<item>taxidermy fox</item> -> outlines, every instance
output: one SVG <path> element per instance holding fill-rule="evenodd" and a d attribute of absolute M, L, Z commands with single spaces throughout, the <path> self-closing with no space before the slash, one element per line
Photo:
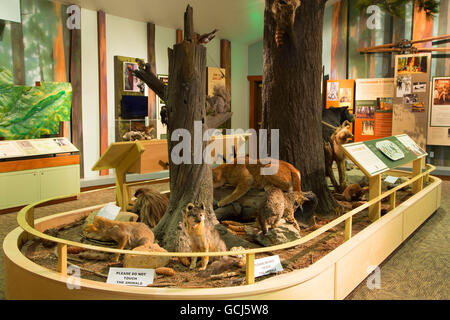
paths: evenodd
<path fill-rule="evenodd" d="M 294 225 L 294 226 L 300 233 L 300 229 L 294 215 L 296 209 L 302 205 L 305 200 L 302 193 L 297 191 L 293 191 L 285 193 L 278 188 L 271 187 L 266 190 L 266 200 L 265 204 L 258 214 L 257 219 L 263 233 L 266 234 L 270 226 L 272 228 L 278 227 L 280 221 L 283 217 L 288 222 Z"/>
<path fill-rule="evenodd" d="M 188 204 L 185 210 L 185 220 L 187 233 L 190 239 L 191 243 L 192 252 L 219 252 L 227 250 L 224 242 L 220 237 L 219 233 L 213 226 L 209 226 L 205 221 L 206 217 L 206 210 L 205 205 L 202 201 L 201 208 L 197 207 L 191 203 Z M 209 258 L 210 257 L 206 256 L 202 258 L 202 265 L 199 270 L 205 270 L 208 264 Z M 192 269 L 196 268 L 197 257 L 192 257 L 190 267 Z"/>
<path fill-rule="evenodd" d="M 99 234 L 108 236 L 118 243 L 117 249 L 123 249 L 128 244 L 132 249 L 138 247 L 149 247 L 154 241 L 154 234 L 144 223 L 138 222 L 128 222 L 114 221 L 100 216 L 96 216 L 92 224 L 87 225 L 85 229 L 88 232 L 94 232 Z M 121 253 L 117 253 L 112 261 L 118 261 Z"/>
<path fill-rule="evenodd" d="M 279 160 L 278 172 L 273 175 L 261 175 L 261 168 L 267 166 L 258 161 L 258 164 L 249 164 L 248 156 L 246 159 L 246 164 L 240 164 L 236 162 L 233 164 L 223 164 L 213 169 L 213 184 L 215 189 L 226 184 L 229 184 L 236 187 L 236 188 L 230 195 L 219 201 L 218 205 L 221 207 L 225 206 L 237 200 L 248 192 L 251 187 L 259 189 L 263 189 L 267 186 L 274 186 L 279 188 L 284 191 L 296 191 L 301 192 L 301 176 L 299 171 L 293 166 L 285 161 Z"/>

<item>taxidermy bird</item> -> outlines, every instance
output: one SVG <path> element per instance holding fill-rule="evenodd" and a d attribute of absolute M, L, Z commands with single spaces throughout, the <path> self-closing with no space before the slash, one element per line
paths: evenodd
<path fill-rule="evenodd" d="M 219 31 L 218 29 L 214 29 L 212 32 L 201 35 L 198 38 L 198 43 L 206 44 L 210 42 L 215 36 L 215 33 Z"/>
<path fill-rule="evenodd" d="M 162 106 L 161 109 L 160 113 L 161 119 L 162 124 L 168 126 L 167 108 L 166 106 Z"/>

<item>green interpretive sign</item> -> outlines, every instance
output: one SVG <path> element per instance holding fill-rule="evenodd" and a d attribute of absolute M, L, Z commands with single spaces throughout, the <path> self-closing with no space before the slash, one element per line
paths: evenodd
<path fill-rule="evenodd" d="M 394 136 L 384 138 L 343 145 L 344 151 L 349 158 L 369 176 L 374 176 L 394 168 L 404 165 L 427 155 L 427 153 L 423 150 L 406 134 Z"/>

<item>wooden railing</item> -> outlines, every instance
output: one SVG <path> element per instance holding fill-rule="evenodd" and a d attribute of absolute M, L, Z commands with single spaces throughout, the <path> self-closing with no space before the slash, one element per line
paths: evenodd
<path fill-rule="evenodd" d="M 287 243 L 268 247 L 235 251 L 217 252 L 146 252 L 116 249 L 85 244 L 58 238 L 47 235 L 39 231 L 34 228 L 34 208 L 39 205 L 49 201 L 58 199 L 60 198 L 51 199 L 32 204 L 22 209 L 18 214 L 17 220 L 19 225 L 26 233 L 26 239 L 30 240 L 37 237 L 58 243 L 57 244 L 58 260 L 58 272 L 65 275 L 67 274 L 67 246 L 75 246 L 90 250 L 113 253 L 154 256 L 187 257 L 246 255 L 246 283 L 251 284 L 255 283 L 254 270 L 255 255 L 261 253 L 269 252 L 291 248 L 305 243 L 315 238 L 341 223 L 345 221 L 345 228 L 344 235 L 346 241 L 350 239 L 352 235 L 352 217 L 375 204 L 381 203 L 382 200 L 389 197 L 390 203 L 390 210 L 395 209 L 396 192 L 401 189 L 411 184 L 419 182 L 428 181 L 429 175 L 435 168 L 433 165 L 426 165 L 426 170 L 412 177 L 407 181 L 371 200 L 337 218 L 325 225 L 303 237 L 297 240 Z M 403 171 L 395 170 L 398 172 L 406 173 Z M 136 183 L 131 185 L 136 185 L 141 183 Z"/>

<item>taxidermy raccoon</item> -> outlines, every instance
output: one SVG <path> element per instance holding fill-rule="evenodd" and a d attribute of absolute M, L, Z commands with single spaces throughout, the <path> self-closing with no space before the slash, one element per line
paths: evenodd
<path fill-rule="evenodd" d="M 219 252 L 227 250 L 226 246 L 219 233 L 214 226 L 210 226 L 206 221 L 206 208 L 204 203 L 202 202 L 200 207 L 196 206 L 190 202 L 185 209 L 185 216 L 186 230 L 191 243 L 192 252 Z M 202 265 L 200 270 L 205 270 L 208 264 L 209 258 L 208 256 L 202 257 Z M 190 267 L 192 269 L 196 268 L 197 257 L 192 257 Z"/>
<path fill-rule="evenodd" d="M 136 191 L 134 196 L 137 198 L 131 210 L 131 212 L 135 213 L 139 215 L 139 221 L 144 223 L 151 228 L 153 228 L 158 224 L 160 220 L 167 210 L 169 199 L 165 196 L 154 190 L 149 188 L 141 188 Z"/>
<path fill-rule="evenodd" d="M 295 21 L 295 15 L 296 9 L 300 6 L 301 2 L 300 0 L 274 0 L 271 10 L 276 23 L 275 40 L 278 48 L 284 44 L 284 39 L 286 32 L 290 30 L 293 26 Z"/>
<path fill-rule="evenodd" d="M 301 192 L 293 191 L 284 193 L 281 189 L 274 187 L 269 187 L 266 191 L 266 203 L 260 211 L 257 217 L 257 220 L 263 233 L 266 234 L 270 226 L 272 228 L 278 227 L 281 219 L 284 218 L 287 222 L 292 223 L 297 230 L 300 231 L 300 229 L 294 215 L 296 209 L 302 206 L 302 205 L 305 200 Z"/>

